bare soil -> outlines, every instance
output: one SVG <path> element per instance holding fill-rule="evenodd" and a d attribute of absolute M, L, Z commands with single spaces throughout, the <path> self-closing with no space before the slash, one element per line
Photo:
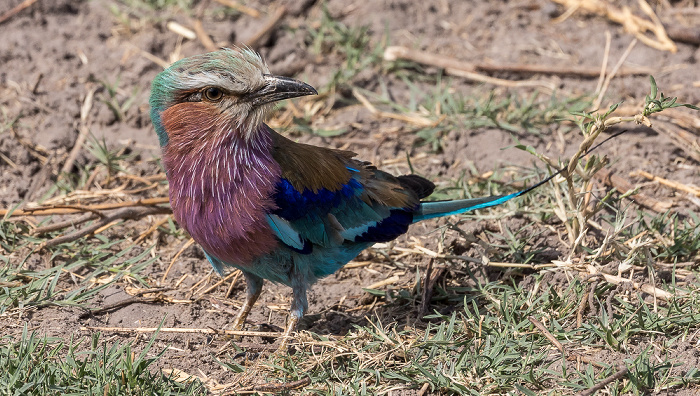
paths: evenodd
<path fill-rule="evenodd" d="M 156 136 L 148 118 L 150 82 L 162 68 L 141 53 L 146 52 L 164 60 L 206 52 L 198 40 L 183 40 L 165 27 L 171 19 L 189 27 L 189 16 L 172 8 L 156 11 L 131 7 L 119 1 L 41 0 L 0 25 L 0 107 L 3 126 L 17 119 L 12 131 L 6 128 L 0 133 L 0 174 L 0 208 L 9 208 L 21 202 L 35 202 L 48 191 L 78 135 L 81 107 L 88 91 L 98 87 L 87 121 L 92 134 L 114 148 L 124 147 L 137 155 L 132 166 L 143 176 L 161 171 L 151 159 L 159 155 Z M 325 85 L 344 60 L 331 49 L 319 54 L 309 49 L 309 29 L 321 23 L 324 6 L 332 17 L 350 26 L 366 26 L 374 47 L 389 33 L 391 45 L 400 45 L 474 62 L 601 67 L 607 31 L 612 35 L 608 70 L 613 67 L 634 37 L 604 18 L 577 13 L 560 23 L 553 21 L 566 10 L 549 1 L 425 1 L 393 0 L 370 2 L 291 0 L 287 1 L 252 1 L 247 4 L 270 15 L 283 3 L 289 11 L 276 28 L 256 46 L 274 73 L 294 76 L 316 86 Z M 338 103 L 319 125 L 348 127 L 347 133 L 335 139 L 303 134 L 294 137 L 318 145 L 349 148 L 373 163 L 427 153 L 427 158 L 412 163 L 417 173 L 445 183 L 473 167 L 481 173 L 509 165 L 532 166 L 534 157 L 515 149 L 502 150 L 513 144 L 512 133 L 491 127 L 446 133 L 441 150 L 434 152 L 412 133 L 412 125 L 371 115 L 365 107 Z M 399 326 L 416 324 L 416 312 L 398 312 L 377 302 L 361 289 L 398 273 L 402 279 L 397 285 L 411 285 L 418 269 L 425 269 L 427 257 L 415 255 L 402 257 L 398 266 L 385 263 L 371 250 L 355 261 L 374 261 L 364 268 L 343 269 L 316 284 L 309 295 L 309 315 L 301 327 L 322 334 L 342 335 L 374 315 Z M 24 324 L 47 334 L 65 337 L 87 335 L 82 326 L 155 327 L 165 318 L 164 327 L 226 328 L 233 317 L 204 298 L 190 303 L 133 303 L 102 315 L 84 316 L 82 310 L 50 307 L 27 311 L 23 317 L 0 318 L 2 333 L 20 334 Z M 599 149 L 612 159 L 611 169 L 638 185 L 647 181 L 627 175 L 639 169 L 686 184 L 699 184 L 698 165 L 664 133 L 640 127 Z M 693 104 L 700 102 L 699 46 L 678 42 L 677 53 L 659 51 L 638 42 L 624 65 L 651 67 L 662 92 Z M 163 333 L 153 350 L 171 346 L 157 367 L 174 367 L 193 374 L 201 372 L 223 384 L 234 377 L 213 359 L 228 353 L 226 337 Z M 215 42 L 242 43 L 259 30 L 268 18 L 221 11 L 223 7 L 213 1 L 203 15 L 204 26 Z M 249 320 L 251 329 L 282 329 L 291 295 L 286 287 L 268 284 Z M 190 274 L 169 296 L 185 300 L 192 296 L 190 289 L 211 271 L 199 248 L 192 245 L 176 261 L 163 286 L 172 285 L 185 274 Z M 377 92 L 385 88 L 396 103 L 409 103 L 412 93 L 400 79 L 375 67 L 360 71 L 353 84 Z M 638 107 L 649 89 L 647 75 L 617 77 L 612 80 L 604 106 L 620 100 Z M 163 235 L 135 247 L 134 255 L 156 242 L 157 261 L 145 271 L 155 286 L 185 240 Z M 524 132 L 514 134 L 522 141 L 555 158 L 574 152 L 580 139 L 569 133 L 562 141 L 549 130 L 538 136 Z M 598 79 L 569 76 L 536 76 L 554 80 L 562 97 L 594 92 Z M 417 225 L 395 243 L 403 247 L 417 239 L 425 246 L 436 251 L 439 234 L 430 231 L 445 221 Z M 642 187 L 644 194 L 674 202 L 681 214 L 698 208 L 674 190 L 655 184 Z M 684 15 L 651 1 L 665 25 L 700 26 L 700 14 Z M 453 92 L 483 98 L 493 87 L 454 77 L 449 80 Z M 90 305 L 97 309 L 130 297 L 122 282 L 101 292 Z M 118 84 L 116 99 L 121 102 L 133 96 L 133 103 L 119 120 L 105 102 L 111 97 L 99 81 Z M 106 236 L 135 238 L 156 221 L 150 218 L 108 230 Z M 514 218 L 461 225 L 467 233 L 506 227 L 516 229 L 523 223 Z M 552 260 L 567 253 L 552 234 L 542 236 L 538 243 L 549 248 L 542 260 Z M 678 356 L 694 368 L 700 364 L 697 345 L 678 344 Z M 445 246 L 472 253 L 456 232 L 446 231 Z M 462 268 L 447 269 L 446 283 L 467 285 Z M 249 338 L 240 344 L 254 349 L 272 345 L 274 338 Z M 76 173 L 93 158 L 83 149 L 71 171 Z M 232 289 L 231 300 L 240 304 L 246 294 L 241 281 Z M 114 334 L 112 339 L 145 341 L 150 335 Z M 409 172 L 405 161 L 384 167 L 395 174 Z M 42 267 L 47 259 L 38 255 L 27 260 L 27 267 Z M 208 294 L 224 301 L 228 282 Z M 0 1 L 0 15 L 22 1 Z M 487 278 L 496 279 L 503 273 L 471 268 Z M 51 159 L 43 166 L 32 147 L 43 147 L 41 154 Z M 428 82 L 417 82 L 428 93 L 434 85 Z M 501 78 L 529 78 L 502 72 Z M 619 361 L 627 356 L 619 355 L 599 358 Z M 526 287 L 533 274 L 525 273 L 522 282 Z M 449 311 L 450 307 L 436 305 L 432 308 Z M 438 69 L 427 67 L 425 73 L 436 73 Z M 219 279 L 212 275 L 209 285 Z M 343 97 L 353 100 L 349 91 Z"/>

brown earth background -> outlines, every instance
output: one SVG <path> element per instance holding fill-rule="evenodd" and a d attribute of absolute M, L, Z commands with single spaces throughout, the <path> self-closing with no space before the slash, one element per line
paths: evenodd
<path fill-rule="evenodd" d="M 533 92 L 570 98 L 595 93 L 599 77 L 568 73 L 481 72 L 492 77 L 541 83 L 539 87 L 507 87 L 446 75 L 442 66 L 409 64 L 400 66 L 379 59 L 386 44 L 424 51 L 464 62 L 493 65 L 541 65 L 563 70 L 579 67 L 600 70 L 605 55 L 606 34 L 610 35 L 608 71 L 621 59 L 635 35 L 605 17 L 580 10 L 565 18 L 566 6 L 545 0 L 501 1 L 425 1 L 391 0 L 371 2 L 328 0 L 252 1 L 245 4 L 261 13 L 257 16 L 231 9 L 213 0 L 205 7 L 198 1 L 185 11 L 177 7 L 145 8 L 131 1 L 40 0 L 0 24 L 0 152 L 0 209 L 48 199 L 72 148 L 83 127 L 113 150 L 129 155 L 128 173 L 144 178 L 160 173 L 158 141 L 149 119 L 148 99 L 152 78 L 163 69 L 161 63 L 208 51 L 199 39 L 184 38 L 166 27 L 172 20 L 189 29 L 197 17 L 216 47 L 248 43 L 262 54 L 274 74 L 293 76 L 316 87 L 328 86 L 337 71 L 347 66 L 342 50 L 317 43 L 312 34 L 329 18 L 351 27 L 366 27 L 364 52 L 380 50 L 377 61 L 353 70 L 349 81 L 321 99 L 303 99 L 285 107 L 270 123 L 299 141 L 349 150 L 395 174 L 409 173 L 408 155 L 414 171 L 444 187 L 465 174 L 478 175 L 497 170 L 502 181 L 510 182 L 515 168 L 542 166 L 531 154 L 512 148 L 514 137 L 553 158 L 565 158 L 576 150 L 580 139 L 572 127 L 563 133 L 559 126 L 544 127 L 535 135 L 513 121 L 513 130 L 491 126 L 453 127 L 440 131 L 440 121 L 434 123 L 441 139 L 433 146 L 415 132 L 429 113 L 415 108 L 409 121 L 375 114 L 351 90 L 349 86 L 384 95 L 403 107 L 441 87 L 452 95 L 477 98 L 510 94 L 525 101 Z M 170 300 L 127 304 L 100 315 L 84 316 L 81 309 L 49 306 L 0 317 L 1 333 L 19 335 L 24 325 L 43 333 L 59 336 L 91 334 L 80 327 L 156 327 L 164 320 L 165 327 L 226 329 L 236 304 L 246 295 L 242 279 L 230 288 L 228 281 L 204 294 L 201 290 L 219 282 L 196 245 L 183 250 L 163 281 L 163 274 L 188 238 L 178 232 L 154 232 L 141 239 L 129 254 L 134 256 L 154 246 L 148 256 L 155 259 L 141 274 L 155 287 L 176 287 L 165 293 Z M 411 284 L 430 259 L 414 252 L 397 259 L 399 267 L 372 250 L 357 258 L 355 267 L 341 270 L 316 284 L 309 294 L 309 317 L 301 327 L 320 334 L 343 335 L 372 315 L 399 327 L 415 325 L 415 314 L 384 308 L 362 288 L 397 275 L 391 289 Z M 640 170 L 690 186 L 699 184 L 698 161 L 671 130 L 631 126 L 632 130 L 598 149 L 612 160 L 608 168 L 659 201 L 672 202 L 673 210 L 684 216 L 698 212 L 698 199 L 629 173 Z M 676 51 L 661 50 L 639 41 L 624 60 L 623 68 L 647 68 L 665 94 L 696 105 L 700 102 L 699 40 L 700 12 L 693 1 L 651 1 L 651 7 L 675 39 Z M 153 368 L 174 368 L 194 374 L 201 373 L 224 384 L 236 377 L 213 360 L 228 353 L 226 337 L 162 333 L 153 348 L 172 347 Z M 434 251 L 442 248 L 468 256 L 480 257 L 452 228 L 433 232 L 444 220 L 416 224 L 395 246 L 413 249 L 416 244 Z M 249 319 L 250 329 L 277 330 L 283 327 L 291 295 L 286 287 L 268 284 Z M 638 108 L 649 91 L 648 74 L 619 74 L 611 82 L 602 101 L 602 109 L 618 101 Z M 167 215 L 156 215 L 122 223 L 101 232 L 106 236 L 131 243 Z M 517 229 L 526 223 L 511 211 L 508 217 L 477 220 L 459 226 L 468 234 Z M 101 291 L 90 303 L 91 308 L 105 307 L 129 297 L 135 281 L 120 281 Z M 533 243 L 549 248 L 537 257 L 538 263 L 563 257 L 569 252 L 552 230 L 540 234 Z M 28 269 L 55 265 L 67 259 L 35 252 L 23 263 Z M 67 171 L 76 175 L 96 159 L 84 148 Z M 695 368 L 700 362 L 698 344 L 685 346 L 678 352 Z M 304 132 L 288 120 L 301 116 L 315 131 L 344 131 L 335 136 Z M 273 345 L 274 338 L 247 338 L 238 345 L 256 350 Z M 108 333 L 113 339 L 130 340 L 142 346 L 150 334 Z M 465 285 L 463 268 L 446 268 L 445 281 Z M 138 194 L 139 198 L 164 196 L 167 186 L 160 180 L 157 186 Z M 682 108 L 690 133 L 699 131 L 697 113 Z M 424 76 L 408 82 L 391 68 L 406 68 Z M 504 275 L 502 271 L 478 269 L 476 263 L 469 266 L 491 281 Z M 112 191 L 123 182 L 116 180 L 102 185 L 93 184 L 90 191 Z M 0 16 L 23 2 L 16 0 L 0 1 Z M 525 287 L 532 286 L 532 271 L 515 278 Z M 283 6 L 286 13 L 267 30 L 266 25 Z M 95 94 L 81 121 L 81 108 L 90 92 Z M 71 204 L 92 204 L 106 198 L 93 196 Z M 624 2 L 638 15 L 646 18 L 637 2 Z M 564 273 L 553 273 L 551 282 L 567 282 Z M 108 197 L 117 202 L 129 198 L 115 191 Z M 15 265 L 26 256 L 15 252 L 9 258 Z M 436 303 L 432 308 L 448 312 L 456 308 Z M 620 359 L 602 352 L 597 357 L 600 361 Z M 394 112 L 389 106 L 374 103 L 381 111 Z M 115 113 L 109 102 L 124 108 Z"/>

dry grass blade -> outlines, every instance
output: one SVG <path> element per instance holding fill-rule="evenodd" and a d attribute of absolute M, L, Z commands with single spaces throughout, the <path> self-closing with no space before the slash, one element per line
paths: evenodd
<path fill-rule="evenodd" d="M 210 292 L 216 288 L 232 278 L 233 278 L 232 282 L 230 283 L 235 284 L 238 279 L 242 273 L 241 272 L 240 270 L 234 270 L 229 274 L 213 285 L 199 293 L 199 297 L 198 298 Z"/>
<path fill-rule="evenodd" d="M 163 68 L 166 68 L 170 66 L 171 62 L 166 61 L 150 53 L 139 48 L 132 43 L 130 42 L 127 44 L 138 51 L 140 55 L 154 63 Z"/>
<path fill-rule="evenodd" d="M 625 283 L 631 285 L 634 289 L 639 290 L 667 302 L 678 296 L 664 290 L 657 288 L 652 285 L 644 283 L 634 282 L 628 279 L 623 278 L 619 276 L 599 272 L 596 268 L 589 264 L 588 269 L 588 273 L 592 276 L 601 278 L 610 283 L 617 285 Z"/>
<path fill-rule="evenodd" d="M 649 5 L 645 0 L 639 0 L 638 3 L 641 9 L 651 20 L 644 19 L 633 14 L 629 7 L 625 6 L 618 8 L 603 0 L 552 0 L 555 2 L 563 5 L 570 10 L 581 10 L 590 12 L 607 18 L 614 22 L 623 25 L 625 31 L 632 33 L 638 40 L 653 48 L 674 53 L 677 51 L 677 46 L 669 38 L 665 29 Z M 647 32 L 651 32 L 655 37 L 655 39 L 646 35 Z"/>
<path fill-rule="evenodd" d="M 662 120 L 655 122 L 655 130 L 659 131 L 669 136 L 672 142 L 686 153 L 690 157 L 696 161 L 700 162 L 700 137 L 696 134 L 689 132 L 693 127 L 687 124 L 684 126 L 679 124 L 683 123 L 681 119 L 676 118 L 672 121 Z M 695 130 L 699 130 L 696 126 Z"/>
<path fill-rule="evenodd" d="M 400 281 L 400 277 L 398 275 L 394 275 L 390 277 L 381 281 L 376 282 L 370 285 L 363 287 L 366 289 L 378 289 L 385 286 L 389 285 L 394 284 Z"/>
<path fill-rule="evenodd" d="M 168 267 L 164 273 L 161 280 L 162 281 L 164 282 L 168 275 L 172 267 L 181 254 L 190 246 L 194 243 L 194 239 L 190 238 L 189 240 L 185 242 L 181 248 L 175 255 L 171 261 Z"/>
<path fill-rule="evenodd" d="M 605 76 L 604 80 L 600 89 L 598 92 L 598 95 L 593 105 L 593 108 L 596 109 L 600 108 L 603 98 L 607 90 L 612 79 L 616 76 L 620 69 L 622 65 L 629 55 L 638 41 L 634 38 L 630 43 L 618 61 L 609 75 Z"/>
<path fill-rule="evenodd" d="M 420 127 L 434 127 L 442 121 L 442 118 L 437 120 L 432 120 L 418 115 L 398 114 L 378 110 L 369 100 L 356 89 L 352 88 L 352 92 L 354 97 L 371 113 L 379 117 L 394 119 L 416 125 Z M 396 160 L 397 162 L 401 162 L 405 161 L 404 156 Z M 386 161 L 381 164 L 386 165 Z"/>
<path fill-rule="evenodd" d="M 87 119 L 93 104 L 93 97 L 98 87 L 89 87 L 80 110 L 80 126 L 78 138 L 70 152 L 68 157 L 61 170 L 61 173 L 67 174 L 71 169 L 81 149 L 87 138 L 89 131 L 88 123 Z"/>
<path fill-rule="evenodd" d="M 700 187 L 694 187 L 678 182 L 677 182 L 653 175 L 645 171 L 641 170 L 638 170 L 629 174 L 632 177 L 636 177 L 641 176 L 676 190 L 688 193 L 698 197 L 700 197 Z"/>
<path fill-rule="evenodd" d="M 169 30 L 181 36 L 190 40 L 193 40 L 197 38 L 197 33 L 174 21 L 170 21 L 165 25 Z"/>
<path fill-rule="evenodd" d="M 151 234 L 156 231 L 159 227 L 168 222 L 171 218 L 171 216 L 166 216 L 161 219 L 155 223 L 147 230 L 140 235 L 134 242 L 134 244 L 138 244 L 141 242 Z"/>
<path fill-rule="evenodd" d="M 252 386 L 235 390 L 231 394 L 239 394 L 251 392 L 252 393 L 264 392 L 265 393 L 275 393 L 275 394 L 292 390 L 298 390 L 308 385 L 312 382 L 310 377 L 305 377 L 305 378 L 298 380 L 286 383 L 271 383 L 259 384 Z"/>

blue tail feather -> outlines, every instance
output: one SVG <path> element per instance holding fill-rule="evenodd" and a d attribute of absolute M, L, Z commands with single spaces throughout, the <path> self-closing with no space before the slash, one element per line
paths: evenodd
<path fill-rule="evenodd" d="M 414 214 L 413 219 L 413 223 L 434 218 L 465 213 L 474 210 L 499 205 L 519 196 L 523 195 L 539 187 L 548 182 L 558 175 L 563 173 L 568 167 L 563 167 L 541 181 L 527 188 L 511 194 L 469 199 L 447 201 L 422 202 L 419 208 Z M 577 158 L 577 160 L 582 158 L 590 153 L 608 141 L 628 131 L 623 130 L 610 136 L 601 142 L 594 146 L 589 148 Z"/>
<path fill-rule="evenodd" d="M 464 213 L 474 210 L 499 205 L 522 194 L 524 192 L 517 192 L 506 195 L 501 195 L 479 198 L 447 201 L 427 202 L 423 202 L 418 210 L 413 217 L 413 223 L 428 219 Z"/>
<path fill-rule="evenodd" d="M 440 217 L 465 213 L 474 210 L 500 205 L 512 199 L 525 194 L 545 184 L 564 171 L 567 168 L 561 168 L 551 175 L 537 183 L 529 187 L 511 194 L 503 195 L 496 195 L 487 197 L 446 201 L 422 202 L 419 209 L 414 213 L 413 222 L 414 223 L 424 220 Z"/>

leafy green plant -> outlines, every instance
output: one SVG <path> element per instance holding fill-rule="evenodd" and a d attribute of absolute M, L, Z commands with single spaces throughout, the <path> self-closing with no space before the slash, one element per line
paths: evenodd
<path fill-rule="evenodd" d="M 0 388 L 5 394 L 26 395 L 66 394 L 133 395 L 155 394 L 162 395 L 202 395 L 206 393 L 201 383 L 197 381 L 184 384 L 172 381 L 158 373 L 150 372 L 149 367 L 163 355 L 162 351 L 154 356 L 148 356 L 155 340 L 156 332 L 140 353 L 136 354 L 130 343 L 120 345 L 116 343 L 111 344 L 100 340 L 101 335 L 96 333 L 90 338 L 64 340 L 40 335 L 34 331 L 30 332 L 25 325 L 18 339 L 8 336 L 0 337 L 0 365 L 4 368 L 0 372 Z"/>

